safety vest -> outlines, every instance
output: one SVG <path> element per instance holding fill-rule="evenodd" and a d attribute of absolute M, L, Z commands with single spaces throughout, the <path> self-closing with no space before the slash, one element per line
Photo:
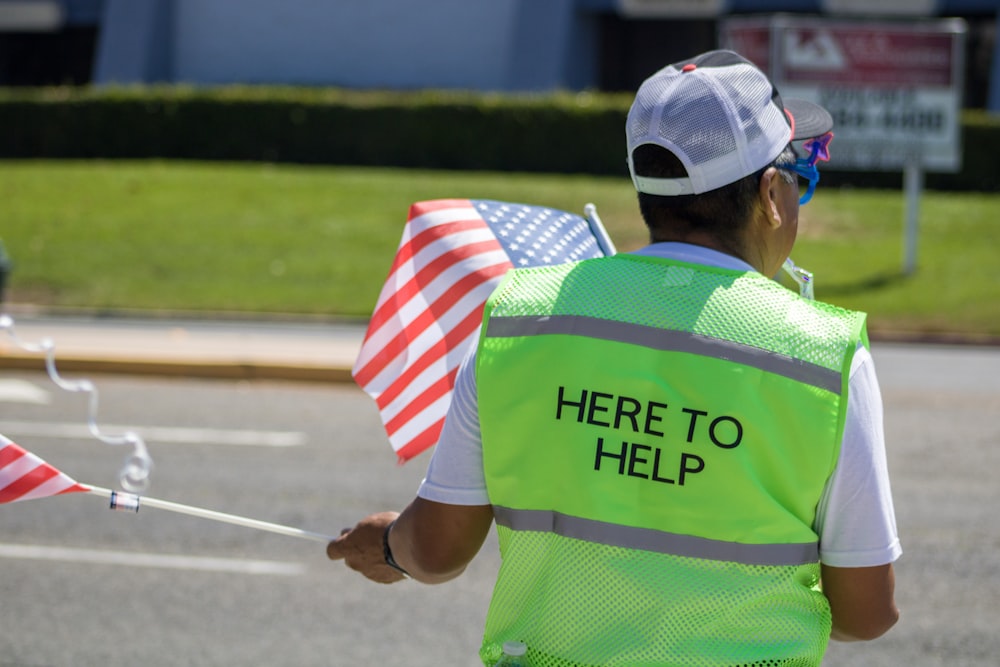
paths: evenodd
<path fill-rule="evenodd" d="M 492 665 L 506 640 L 523 640 L 535 667 L 571 665 L 793 666 L 819 665 L 828 641 L 831 623 L 828 602 L 819 589 L 818 537 L 814 529 L 815 509 L 839 456 L 851 360 L 860 341 L 867 345 L 863 314 L 805 300 L 762 275 L 633 255 L 620 255 L 572 264 L 511 271 L 488 301 L 476 367 L 486 484 L 496 519 L 502 562 L 487 618 L 481 658 Z"/>

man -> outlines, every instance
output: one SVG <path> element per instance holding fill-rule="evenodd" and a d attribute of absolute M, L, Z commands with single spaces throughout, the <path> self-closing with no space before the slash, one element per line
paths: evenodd
<path fill-rule="evenodd" d="M 763 72 L 733 52 L 713 51 L 660 70 L 640 87 L 626 121 L 628 162 L 652 244 L 638 252 L 554 267 L 510 271 L 489 301 L 478 347 L 460 369 L 449 415 L 417 498 L 402 513 L 371 514 L 328 546 L 328 554 L 375 581 L 394 582 L 408 575 L 427 584 L 447 581 L 463 572 L 496 520 L 503 560 L 487 619 L 481 658 L 491 665 L 505 640 L 523 641 L 538 665 L 819 665 L 829 637 L 845 641 L 878 638 L 897 621 L 892 564 L 900 554 L 885 459 L 880 395 L 867 345 L 864 315 L 803 299 L 773 281 L 795 243 L 799 205 L 811 196 L 817 180 L 816 162 L 827 158 L 832 120 L 822 107 L 781 98 Z M 807 156 L 797 157 L 793 143 L 806 139 Z M 796 176 L 809 178 L 808 190 L 801 193 Z"/>

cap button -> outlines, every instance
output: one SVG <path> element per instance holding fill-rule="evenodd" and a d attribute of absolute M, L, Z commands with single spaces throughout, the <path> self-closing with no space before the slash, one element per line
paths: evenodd
<path fill-rule="evenodd" d="M 694 71 L 697 67 L 697 65 L 692 63 L 687 63 L 689 64 L 684 65 L 682 69 L 682 72 L 689 72 Z"/>

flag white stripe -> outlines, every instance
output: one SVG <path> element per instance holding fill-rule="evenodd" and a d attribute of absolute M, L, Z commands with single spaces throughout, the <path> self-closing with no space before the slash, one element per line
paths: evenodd
<path fill-rule="evenodd" d="M 384 420 L 388 422 L 394 419 L 411 404 L 416 397 L 420 396 L 451 371 L 457 367 L 462 359 L 456 355 L 445 354 L 437 358 L 409 382 L 406 391 L 400 393 L 393 401 L 381 408 L 381 413 Z"/>
<path fill-rule="evenodd" d="M 492 243 L 495 247 L 494 251 L 506 257 L 501 248 L 488 228 L 480 224 L 478 227 L 452 233 L 445 237 L 440 237 L 428 243 L 417 251 L 409 262 L 403 263 L 392 276 L 395 280 L 397 285 L 403 285 L 428 266 L 442 256 L 449 255 L 464 247 L 485 243 Z M 464 258 L 457 256 L 452 264 L 459 264 L 477 261 L 477 254 Z"/>
<path fill-rule="evenodd" d="M 56 495 L 77 484 L 74 480 L 51 466 L 35 455 L 20 448 L 4 438 L 4 447 L 10 445 L 23 452 L 18 458 L 11 461 L 0 470 L 0 494 L 5 492 L 24 478 L 41 468 L 54 470 L 56 474 L 32 489 L 28 489 L 20 495 L 7 499 L 6 502 L 14 502 Z"/>
<path fill-rule="evenodd" d="M 442 377 L 459 366 L 471 343 L 477 338 L 479 332 L 477 327 L 458 345 L 449 349 L 422 372 L 410 381 L 406 390 L 402 392 L 392 401 L 381 408 L 381 413 L 385 421 L 391 420 L 413 402 L 415 396 L 419 396 Z"/>
<path fill-rule="evenodd" d="M 416 415 L 397 431 L 389 436 L 390 443 L 395 451 L 398 451 L 407 445 L 411 440 L 419 435 L 445 415 L 451 400 L 451 396 L 449 392 L 430 404 Z"/>
<path fill-rule="evenodd" d="M 422 373 L 408 380 L 408 391 L 402 392 L 395 399 L 381 407 L 387 419 L 395 417 L 405 406 L 400 404 L 407 395 L 422 394 L 427 388 L 435 383 L 442 373 L 446 373 L 457 366 L 468 348 L 464 347 L 457 350 L 453 345 L 438 353 L 438 357 Z M 447 335 L 451 335 L 453 331 L 462 320 L 475 313 L 485 297 L 482 292 L 489 293 L 484 290 L 479 294 L 470 294 L 466 299 L 461 313 L 455 314 L 448 312 L 449 326 L 445 332 L 436 331 L 434 326 L 412 341 L 407 351 L 411 354 L 413 362 Z M 462 346 L 467 345 L 471 340 L 470 336 L 478 334 L 479 329 L 478 325 L 471 329 L 463 338 Z M 393 376 L 386 385 L 387 389 L 396 382 L 398 376 Z M 435 376 L 427 375 L 436 372 Z"/>
<path fill-rule="evenodd" d="M 411 243 L 414 237 L 423 232 L 436 226 L 473 219 L 480 218 L 473 207 L 468 207 L 443 209 L 424 214 L 409 220 L 404 227 L 401 239 L 396 252 Z M 391 290 L 383 289 L 374 309 L 377 310 L 392 293 Z M 391 280 L 395 272 L 389 274 Z"/>
<path fill-rule="evenodd" d="M 1 491 L 9 487 L 23 477 L 44 464 L 42 460 L 29 453 L 25 454 L 14 460 L 0 470 L 0 480 L 3 484 L 0 490 Z"/>
<path fill-rule="evenodd" d="M 404 327 L 425 312 L 427 304 L 431 303 L 441 296 L 459 279 L 473 272 L 509 262 L 507 255 L 500 248 L 496 250 L 482 253 L 463 259 L 458 258 L 431 282 L 414 293 L 405 303 L 397 304 L 393 316 L 375 330 L 370 333 L 366 340 L 365 348 L 379 350 L 396 336 L 398 323 L 402 322 Z M 391 276 L 383 289 L 383 293 L 395 295 L 417 276 L 420 271 L 414 271 L 414 266 L 425 266 L 439 257 L 454 252 L 456 248 L 454 244 L 448 244 L 448 239 L 443 239 L 430 245 L 419 253 L 413 261 L 407 263 Z M 490 240 L 492 238 L 486 229 L 486 238 L 478 238 L 477 242 Z"/>
<path fill-rule="evenodd" d="M 365 385 L 364 390 L 380 394 L 390 386 L 408 366 L 442 338 L 444 334 L 451 331 L 471 313 L 478 309 L 492 291 L 492 286 L 488 284 L 481 284 L 465 295 L 440 318 L 416 337 L 390 362 Z"/>
<path fill-rule="evenodd" d="M 356 364 L 355 372 L 368 372 L 367 365 L 376 354 L 384 352 L 389 343 L 388 334 L 398 335 L 401 330 L 414 335 L 391 359 L 381 359 L 382 370 L 365 382 L 363 388 L 367 391 L 381 393 L 398 377 L 409 364 L 440 339 L 442 333 L 450 332 L 467 317 L 481 307 L 498 282 L 499 278 L 473 284 L 466 293 L 462 295 L 437 319 L 429 324 L 422 332 L 410 331 L 413 322 L 428 311 L 430 304 L 414 299 L 399 311 L 401 316 L 388 321 L 379 329 L 380 333 L 385 332 L 385 336 L 371 336 L 363 347 L 371 351 L 363 365 Z M 388 331 L 391 323 L 394 331 Z"/>
<path fill-rule="evenodd" d="M 381 393 L 395 381 L 409 364 L 417 360 L 446 334 L 479 309 L 492 290 L 492 283 L 479 287 L 465 294 L 437 320 L 431 323 L 421 332 L 409 332 L 416 335 L 407 340 L 407 344 L 399 350 L 398 354 L 386 363 L 384 368 L 365 383 L 365 389 Z"/>
<path fill-rule="evenodd" d="M 56 495 L 76 485 L 75 481 L 61 473 L 58 475 L 48 480 L 34 489 L 9 501 L 13 502 L 47 497 Z"/>
<path fill-rule="evenodd" d="M 354 367 L 355 372 L 359 372 L 402 331 L 406 330 L 413 322 L 424 315 L 431 304 L 440 298 L 462 278 L 473 272 L 511 264 L 502 250 L 478 255 L 458 263 L 446 269 L 425 287 L 418 291 L 404 303 L 397 305 L 396 309 L 381 325 L 368 333 Z M 403 287 L 402 285 L 390 287 L 393 292 Z M 495 285 L 497 280 L 491 280 L 490 284 Z"/>
<path fill-rule="evenodd" d="M 509 261 L 503 252 L 495 252 L 477 256 L 450 267 L 425 286 L 406 302 L 398 305 L 393 317 L 372 333 L 367 339 L 376 351 L 388 344 L 400 331 L 394 327 L 387 326 L 391 323 L 396 325 L 401 324 L 405 328 L 424 315 L 430 305 L 439 299 L 461 279 L 473 272 L 500 266 L 509 265 Z"/>
<path fill-rule="evenodd" d="M 404 230 L 404 239 L 409 239 L 426 230 L 444 224 L 469 220 L 481 220 L 481 216 L 474 206 L 470 204 L 438 209 L 415 217 L 409 220 Z"/>

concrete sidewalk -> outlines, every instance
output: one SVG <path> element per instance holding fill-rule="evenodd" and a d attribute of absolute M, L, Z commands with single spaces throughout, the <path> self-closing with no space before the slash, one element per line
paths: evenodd
<path fill-rule="evenodd" d="M 48 341 L 54 350 L 57 369 L 61 372 L 99 372 L 236 379 L 279 379 L 299 381 L 351 382 L 350 372 L 364 336 L 364 325 L 281 321 L 166 319 L 21 314 L 12 313 L 12 325 L 0 328 L 0 369 L 44 369 L 46 355 L 43 341 Z"/>

